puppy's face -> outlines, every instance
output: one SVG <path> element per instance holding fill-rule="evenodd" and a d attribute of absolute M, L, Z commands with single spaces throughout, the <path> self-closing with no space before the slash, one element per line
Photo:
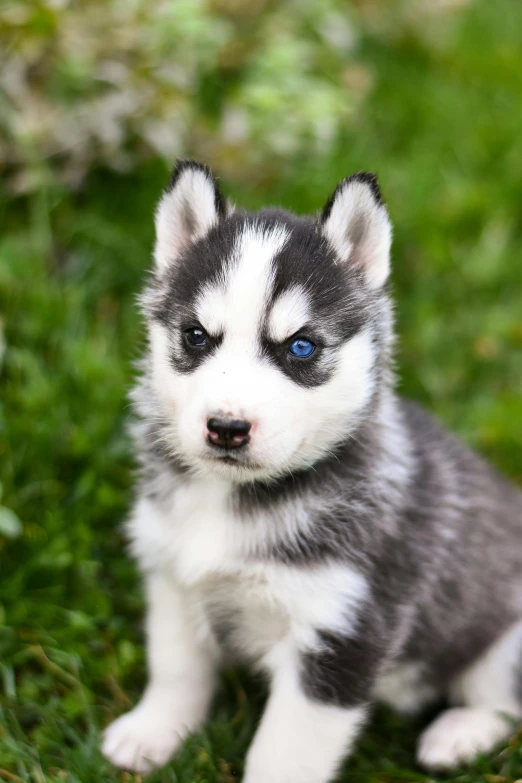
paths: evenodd
<path fill-rule="evenodd" d="M 157 211 L 156 277 L 145 298 L 150 337 L 150 380 L 160 411 L 162 440 L 185 465 L 202 472 L 218 474 L 234 481 L 273 477 L 311 464 L 352 433 L 375 390 L 386 298 L 383 288 L 388 272 L 391 230 L 374 178 L 361 174 L 342 182 L 319 219 L 303 219 L 278 210 L 265 210 L 257 214 L 235 213 L 226 205 L 209 171 L 191 162 L 180 163 Z"/>

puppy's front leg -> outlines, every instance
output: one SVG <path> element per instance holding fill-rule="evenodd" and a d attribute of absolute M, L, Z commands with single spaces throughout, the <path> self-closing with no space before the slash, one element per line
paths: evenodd
<path fill-rule="evenodd" d="M 104 734 L 103 753 L 116 766 L 141 772 L 166 763 L 186 735 L 193 730 L 205 719 L 214 688 L 217 652 L 210 638 L 200 638 L 203 630 L 198 624 L 191 598 L 164 575 L 148 574 L 145 581 L 148 609 L 146 622 L 149 681 L 141 701 L 133 710 L 110 725 Z"/>
<path fill-rule="evenodd" d="M 365 719 L 366 706 L 341 707 L 329 704 L 306 693 L 300 668 L 304 662 L 296 655 L 275 671 L 269 699 L 259 727 L 248 755 L 244 783 L 327 783 L 334 775 L 341 761 L 350 750 Z"/>

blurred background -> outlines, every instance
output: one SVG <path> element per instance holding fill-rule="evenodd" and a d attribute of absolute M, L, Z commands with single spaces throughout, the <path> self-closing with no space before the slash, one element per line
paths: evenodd
<path fill-rule="evenodd" d="M 98 753 L 98 730 L 136 699 L 144 679 L 141 626 L 142 596 L 119 526 L 130 500 L 133 462 L 124 427 L 130 416 L 126 395 L 144 336 L 135 300 L 148 265 L 153 237 L 153 209 L 176 156 L 193 156 L 212 166 L 228 196 L 251 209 L 272 202 L 303 212 L 318 210 L 341 178 L 361 168 L 377 172 L 395 227 L 393 282 L 397 299 L 398 359 L 401 392 L 422 402 L 514 479 L 522 483 L 522 9 L 521 0 L 248 0 L 31 0 L 0 4 L 0 633 L 0 781 L 132 781 L 132 776 L 112 771 Z M 214 719 L 157 781 L 235 781 L 263 695 L 243 674 L 227 672 Z M 414 766 L 415 725 L 380 711 L 345 774 L 350 781 L 426 780 Z M 522 777 L 521 737 L 499 756 L 459 775 L 458 780 L 508 783 Z"/>

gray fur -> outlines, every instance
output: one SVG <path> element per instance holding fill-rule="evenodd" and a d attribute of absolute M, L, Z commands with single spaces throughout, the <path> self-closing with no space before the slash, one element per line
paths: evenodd
<path fill-rule="evenodd" d="M 321 221 L 296 217 L 279 210 L 266 210 L 255 216 L 240 212 L 226 216 L 222 209 L 220 220 L 205 237 L 191 246 L 163 277 L 153 276 L 143 299 L 145 316 L 150 323 L 159 322 L 174 336 L 190 321 L 192 305 L 203 284 L 212 285 L 227 265 L 227 250 L 246 225 L 283 225 L 291 237 L 274 261 L 274 289 L 267 303 L 267 313 L 277 295 L 298 281 L 306 285 L 313 308 L 312 320 L 323 335 L 330 362 L 313 369 L 290 370 L 265 346 L 263 355 L 297 384 L 311 389 L 325 382 L 332 372 L 334 352 L 363 328 L 370 330 L 376 353 L 373 370 L 374 390 L 353 431 L 313 465 L 262 480 L 236 482 L 230 504 L 245 526 L 252 525 L 260 511 L 265 512 L 272 531 L 249 557 L 253 563 L 278 563 L 310 569 L 338 562 L 361 572 L 370 587 L 368 599 L 350 635 L 320 630 L 321 648 L 300 654 L 300 678 L 305 693 L 313 700 L 348 708 L 371 702 L 379 677 L 403 663 L 421 663 L 423 688 L 434 696 L 447 694 L 453 681 L 522 618 L 522 493 L 415 404 L 401 400 L 395 395 L 391 358 L 393 341 L 392 304 L 387 287 L 369 288 L 357 267 L 341 267 L 321 233 Z M 169 422 L 159 415 L 151 380 L 151 363 L 147 357 L 133 398 L 141 421 L 134 430 L 141 469 L 139 493 L 162 505 L 191 474 L 192 466 L 176 446 Z M 239 621 L 233 613 L 225 617 L 221 606 L 213 628 L 222 645 L 235 655 L 242 652 L 234 642 Z M 309 524 L 292 540 L 280 533 L 285 517 L 304 510 Z M 179 373 L 191 373 L 206 357 L 187 358 L 179 348 L 173 349 L 172 361 Z M 522 714 L 522 664 L 518 673 L 518 696 Z M 377 189 L 376 179 L 360 175 L 359 181 Z M 330 201 L 323 213 L 322 221 L 331 213 Z M 380 206 L 380 193 L 373 194 Z"/>

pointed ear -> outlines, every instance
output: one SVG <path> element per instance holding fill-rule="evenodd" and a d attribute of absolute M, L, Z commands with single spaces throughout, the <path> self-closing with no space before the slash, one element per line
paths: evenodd
<path fill-rule="evenodd" d="M 193 242 L 203 237 L 227 212 L 227 205 L 210 170 L 204 165 L 191 160 L 179 160 L 173 170 L 170 181 L 158 205 L 155 216 L 156 240 L 154 255 L 157 267 L 161 271 L 177 258 L 181 252 Z"/>
<path fill-rule="evenodd" d="M 360 172 L 349 177 L 341 182 L 325 206 L 320 218 L 323 232 L 341 261 L 352 264 L 363 271 L 368 285 L 372 288 L 379 288 L 384 284 L 389 274 L 392 230 L 387 211 L 383 203 L 376 175 L 364 172 Z"/>

